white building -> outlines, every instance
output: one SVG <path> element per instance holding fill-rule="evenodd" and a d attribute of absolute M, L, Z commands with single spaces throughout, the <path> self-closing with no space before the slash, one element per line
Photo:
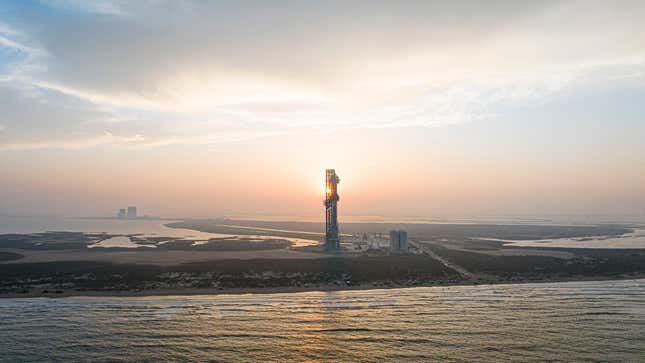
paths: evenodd
<path fill-rule="evenodd" d="M 392 253 L 408 253 L 408 236 L 406 231 L 402 230 L 390 230 L 390 249 Z"/>

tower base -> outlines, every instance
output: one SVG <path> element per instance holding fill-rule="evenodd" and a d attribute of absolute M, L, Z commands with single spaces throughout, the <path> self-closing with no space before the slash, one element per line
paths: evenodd
<path fill-rule="evenodd" d="M 334 240 L 326 240 L 324 244 L 325 250 L 330 251 L 335 251 L 340 250 L 340 241 Z"/>

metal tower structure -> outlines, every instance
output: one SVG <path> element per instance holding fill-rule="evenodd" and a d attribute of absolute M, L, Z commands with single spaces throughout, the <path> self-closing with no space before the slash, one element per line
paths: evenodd
<path fill-rule="evenodd" d="M 337 205 L 339 198 L 337 186 L 340 181 L 339 177 L 336 174 L 334 169 L 326 169 L 325 188 L 325 199 L 324 201 L 326 221 L 326 226 L 325 245 L 326 249 L 333 249 L 335 250 L 340 248 L 339 229 L 338 222 Z"/>

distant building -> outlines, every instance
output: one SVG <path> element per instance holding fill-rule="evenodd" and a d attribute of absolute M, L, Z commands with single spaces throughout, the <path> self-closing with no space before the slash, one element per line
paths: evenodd
<path fill-rule="evenodd" d="M 117 218 L 122 219 L 126 218 L 126 210 L 125 208 L 121 208 L 120 210 L 119 208 L 119 211 L 117 215 Z"/>
<path fill-rule="evenodd" d="M 399 240 L 399 235 L 397 230 L 391 230 L 390 233 L 390 247 L 391 251 L 395 251 L 398 250 Z"/>
<path fill-rule="evenodd" d="M 400 230 L 399 233 L 399 249 L 402 251 L 408 252 L 409 248 L 408 243 L 408 236 L 407 231 L 403 230 Z"/>
<path fill-rule="evenodd" d="M 406 231 L 402 230 L 390 230 L 390 248 L 391 252 L 396 253 L 408 253 L 408 236 Z"/>
<path fill-rule="evenodd" d="M 127 209 L 127 218 L 137 218 L 137 208 L 134 206 L 129 206 Z"/>

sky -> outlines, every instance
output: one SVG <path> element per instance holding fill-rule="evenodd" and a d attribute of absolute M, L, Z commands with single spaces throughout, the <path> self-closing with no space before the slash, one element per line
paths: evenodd
<path fill-rule="evenodd" d="M 449 218 L 491 216 L 606 216 L 645 219 L 645 29 L 643 1 L 240 1 L 119 1 L 46 0 L 0 2 L 0 214 L 114 215 L 121 206 L 137 205 L 144 214 L 178 217 L 262 216 L 323 217 L 324 168 L 335 168 L 340 178 L 340 219 L 358 216 Z"/>

